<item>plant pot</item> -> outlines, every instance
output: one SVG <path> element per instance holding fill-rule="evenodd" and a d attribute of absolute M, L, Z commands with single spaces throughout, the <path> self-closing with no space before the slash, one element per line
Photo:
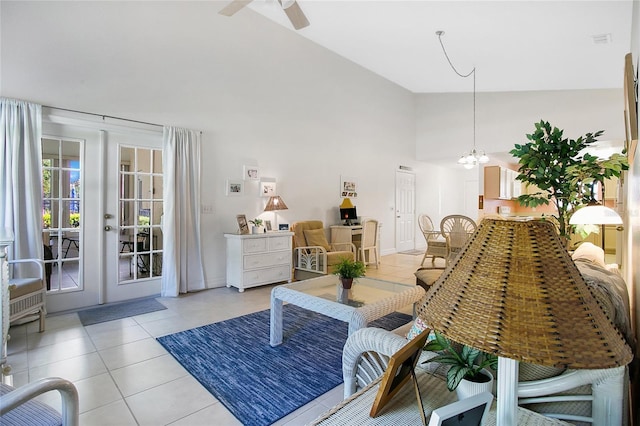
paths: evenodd
<path fill-rule="evenodd" d="M 343 288 L 345 289 L 349 289 L 352 287 L 353 279 L 354 278 L 340 278 L 341 283 Z"/>
<path fill-rule="evenodd" d="M 260 234 L 264 233 L 264 227 L 252 226 L 252 234 Z"/>
<path fill-rule="evenodd" d="M 492 393 L 494 379 L 492 374 L 488 370 L 484 369 L 480 372 L 490 379 L 485 382 L 474 382 L 466 379 L 462 379 L 458 386 L 455 390 L 459 401 L 482 392 L 487 392 Z"/>

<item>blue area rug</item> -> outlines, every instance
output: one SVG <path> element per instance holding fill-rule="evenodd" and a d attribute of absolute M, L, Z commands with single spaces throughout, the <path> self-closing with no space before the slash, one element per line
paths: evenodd
<path fill-rule="evenodd" d="M 151 297 L 146 299 L 142 299 L 105 305 L 100 307 L 83 310 L 77 313 L 83 326 L 134 316 L 166 309 L 166 307 L 156 300 Z"/>
<path fill-rule="evenodd" d="M 288 304 L 283 307 L 283 344 L 273 349 L 269 343 L 269 331 L 270 311 L 266 310 L 162 337 L 156 338 L 173 356 L 186 369 L 246 426 L 258 426 L 269 425 L 342 383 L 342 350 L 347 337 L 348 327 L 347 323 Z M 405 324 L 412 319 L 410 315 L 394 313 L 373 322 L 369 325 L 390 330 Z"/>

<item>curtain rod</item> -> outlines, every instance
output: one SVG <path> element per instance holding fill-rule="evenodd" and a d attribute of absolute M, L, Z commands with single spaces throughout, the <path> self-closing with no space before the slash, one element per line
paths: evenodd
<path fill-rule="evenodd" d="M 159 127 L 165 127 L 159 124 L 141 121 L 124 118 L 107 115 L 88 112 L 76 110 L 57 107 L 52 106 L 42 105 L 43 107 L 65 111 L 96 116 L 98 117 L 102 117 L 103 119 L 107 118 L 121 120 L 135 123 L 149 125 Z"/>

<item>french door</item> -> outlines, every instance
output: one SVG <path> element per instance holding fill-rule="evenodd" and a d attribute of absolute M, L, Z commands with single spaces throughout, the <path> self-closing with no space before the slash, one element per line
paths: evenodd
<path fill-rule="evenodd" d="M 43 121 L 42 153 L 43 195 L 42 221 L 46 271 L 48 280 L 47 308 L 50 313 L 160 293 L 160 277 L 162 269 L 162 165 L 161 134 L 157 132 L 138 132 L 123 130 L 113 126 L 106 130 L 94 123 Z"/>

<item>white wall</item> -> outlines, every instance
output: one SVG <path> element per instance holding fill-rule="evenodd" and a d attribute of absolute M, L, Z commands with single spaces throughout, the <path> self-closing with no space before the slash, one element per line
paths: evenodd
<path fill-rule="evenodd" d="M 605 131 L 600 141 L 613 141 L 621 147 L 625 138 L 623 117 L 624 101 L 622 89 L 485 93 L 477 93 L 476 110 L 476 147 L 490 154 L 509 152 L 516 143 L 526 142 L 526 136 L 535 130 L 534 124 L 542 119 L 565 131 L 564 136 L 571 138 L 576 138 L 588 132 Z M 461 142 L 464 151 L 473 147 L 473 119 L 472 94 L 468 93 L 417 94 L 416 103 L 417 131 L 417 159 L 424 161 L 452 162 L 462 155 Z M 625 58 L 620 58 L 620 75 L 622 80 Z"/>
<path fill-rule="evenodd" d="M 357 177 L 359 197 L 354 200 L 360 215 L 376 217 L 382 224 L 382 252 L 394 251 L 394 203 L 395 171 L 401 163 L 416 170 L 418 211 L 436 206 L 442 215 L 457 208 L 452 192 L 445 188 L 456 179 L 448 169 L 415 162 L 415 134 L 414 95 L 248 10 L 229 19 L 217 14 L 220 3 L 208 2 L 1 2 L 2 74 L 0 78 L 0 94 L 47 105 L 203 130 L 202 165 L 202 204 L 214 206 L 214 214 L 202 215 L 205 273 L 209 286 L 225 285 L 225 257 L 223 233 L 236 231 L 235 214 L 244 213 L 249 219 L 261 213 L 266 199 L 258 197 L 257 182 L 247 182 L 244 197 L 225 197 L 224 179 L 241 177 L 243 165 L 259 165 L 262 176 L 277 178 L 278 191 L 290 208 L 279 213 L 279 222 L 321 218 L 327 225 L 338 222 L 340 174 Z"/>

